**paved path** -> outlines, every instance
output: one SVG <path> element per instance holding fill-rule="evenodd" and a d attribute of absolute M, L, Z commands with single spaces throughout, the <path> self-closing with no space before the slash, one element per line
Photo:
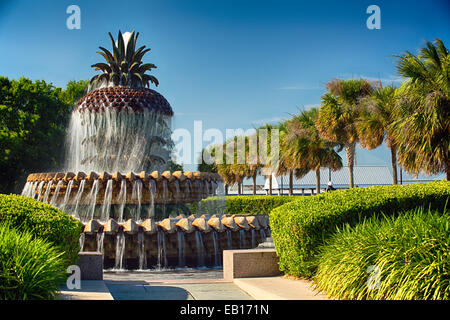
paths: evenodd
<path fill-rule="evenodd" d="M 232 283 L 221 278 L 214 278 L 218 275 L 208 274 L 209 278 L 181 278 L 161 279 L 162 275 L 132 273 L 114 274 L 104 273 L 104 281 L 81 281 L 81 290 L 68 290 L 64 285 L 60 290 L 60 299 L 73 300 L 190 300 L 316 300 L 326 299 L 326 295 L 314 291 L 309 281 L 288 279 L 281 276 L 272 277 L 244 278 L 234 279 Z"/>
<path fill-rule="evenodd" d="M 112 296 L 104 281 L 98 280 L 89 280 L 87 281 L 81 281 L 81 287 L 79 290 L 75 289 L 69 290 L 65 285 L 60 288 L 60 292 L 59 296 L 61 300 L 113 300 Z"/>
<path fill-rule="evenodd" d="M 323 300 L 327 299 L 326 295 L 315 291 L 312 287 L 311 282 L 301 279 L 297 280 L 284 278 L 282 275 L 277 277 L 244 278 L 234 279 L 233 281 L 236 285 L 257 300 Z"/>
<path fill-rule="evenodd" d="M 250 296 L 233 283 L 221 281 L 213 281 L 209 280 L 205 281 L 187 282 L 179 281 L 175 282 L 171 281 L 150 283 L 145 281 L 133 281 L 131 282 L 106 280 L 105 283 L 109 290 L 112 296 L 116 300 L 248 300 L 253 298 Z"/>

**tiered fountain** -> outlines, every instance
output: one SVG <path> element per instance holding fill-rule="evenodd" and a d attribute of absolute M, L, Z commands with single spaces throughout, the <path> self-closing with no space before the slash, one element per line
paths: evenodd
<path fill-rule="evenodd" d="M 62 172 L 29 174 L 22 194 L 56 206 L 80 220 L 85 225 L 80 240 L 80 251 L 98 251 L 103 253 L 105 268 L 130 269 L 220 265 L 222 249 L 249 248 L 257 246 L 269 233 L 268 216 L 229 216 L 224 213 L 223 185 L 218 174 L 197 172 L 165 171 L 170 153 L 171 139 L 170 120 L 174 113 L 167 100 L 157 92 L 146 87 L 151 82 L 158 86 L 158 80 L 145 72 L 157 67 L 152 64 L 142 64 L 141 58 L 148 50 L 144 46 L 136 49 L 137 33 L 120 33 L 116 43 L 112 36 L 113 54 L 101 47 L 101 54 L 108 62 L 92 65 L 103 73 L 92 78 L 89 91 L 78 103 L 73 111 L 68 132 L 66 169 Z M 220 200 L 212 202 L 216 204 L 216 215 L 191 215 L 188 204 L 214 195 Z"/>

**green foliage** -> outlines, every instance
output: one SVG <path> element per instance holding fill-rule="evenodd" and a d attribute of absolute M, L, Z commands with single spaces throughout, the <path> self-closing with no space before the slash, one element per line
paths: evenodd
<path fill-rule="evenodd" d="M 158 86 L 160 82 L 152 75 L 146 74 L 147 71 L 157 68 L 154 64 L 149 63 L 143 64 L 142 59 L 145 54 L 152 49 L 143 46 L 136 49 L 136 44 L 139 34 L 132 31 L 128 39 L 124 39 L 120 30 L 118 31 L 117 44 L 112 35 L 108 33 L 111 40 L 113 52 L 112 53 L 103 47 L 99 47 L 100 51 L 97 52 L 105 59 L 107 63 L 97 63 L 91 66 L 92 67 L 103 72 L 95 76 L 90 80 L 90 84 L 95 88 L 104 83 L 110 84 L 117 86 L 145 87 L 152 83 Z"/>
<path fill-rule="evenodd" d="M 42 239 L 34 237 L 34 235 L 30 233 L 10 228 L 8 223 L 1 222 L 0 225 L 0 300 L 12 300 L 55 299 L 59 284 L 65 279 L 66 275 L 64 261 L 61 257 L 61 253 L 48 242 Z"/>
<path fill-rule="evenodd" d="M 229 214 L 249 214 L 253 215 L 260 214 L 268 214 L 273 209 L 289 202 L 299 199 L 299 196 L 267 196 L 238 196 L 216 197 L 210 197 L 201 201 L 201 207 L 199 210 L 199 203 L 193 203 L 190 207 L 191 212 L 195 214 L 198 213 L 202 214 L 207 213 L 212 214 L 217 207 L 225 207 L 224 213 Z"/>
<path fill-rule="evenodd" d="M 0 193 L 20 192 L 25 182 L 26 176 L 31 172 L 42 172 L 52 169 L 61 165 L 64 155 L 63 148 L 65 139 L 66 125 L 69 119 L 72 106 L 86 87 L 86 82 L 69 82 L 66 91 L 40 80 L 34 82 L 26 78 L 21 78 L 17 80 L 10 80 L 5 77 L 0 77 Z"/>
<path fill-rule="evenodd" d="M 321 250 L 317 258 L 318 268 L 315 281 L 319 289 L 326 291 L 328 295 L 338 299 L 349 299 L 440 300 L 450 300 L 450 217 L 448 209 L 442 215 L 437 212 L 428 211 L 419 208 L 408 212 L 403 212 L 397 217 L 374 217 L 359 224 L 352 228 L 348 224 L 334 235 Z M 376 266 L 375 273 L 367 273 L 371 266 Z"/>
<path fill-rule="evenodd" d="M 11 227 L 26 231 L 37 237 L 46 240 L 56 247 L 59 251 L 64 252 L 63 258 L 68 266 L 76 261 L 78 252 L 78 242 L 82 227 L 82 223 L 56 208 L 48 204 L 43 203 L 37 200 L 17 195 L 6 195 L 0 194 L 0 221 L 4 221 L 10 223 Z"/>
<path fill-rule="evenodd" d="M 431 183 L 407 185 L 382 186 L 341 190 L 325 193 L 312 197 L 303 197 L 298 201 L 288 203 L 273 210 L 270 214 L 270 224 L 277 252 L 280 259 L 280 269 L 289 274 L 296 276 L 312 277 L 317 267 L 313 261 L 318 249 L 337 229 L 345 224 L 356 225 L 364 218 L 374 216 L 382 212 L 393 215 L 399 212 L 430 204 L 436 209 L 442 209 L 450 196 L 450 182 L 441 181 Z"/>

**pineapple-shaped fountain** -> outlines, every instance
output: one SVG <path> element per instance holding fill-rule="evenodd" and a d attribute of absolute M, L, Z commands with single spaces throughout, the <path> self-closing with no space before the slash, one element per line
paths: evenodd
<path fill-rule="evenodd" d="M 135 47 L 139 33 L 127 32 L 123 34 L 119 31 L 117 42 L 109 32 L 112 44 L 112 52 L 102 47 L 98 52 L 107 61 L 91 66 L 103 72 L 91 78 L 88 92 L 77 104 L 73 111 L 68 132 L 66 163 L 66 171 L 53 173 L 34 173 L 29 175 L 22 194 L 57 206 L 80 220 L 84 225 L 84 231 L 80 239 L 81 250 L 98 250 L 104 253 L 106 265 L 111 264 L 118 268 L 129 267 L 144 268 L 153 257 L 159 267 L 170 264 L 171 246 L 178 265 L 189 263 L 189 257 L 193 255 L 198 264 L 205 264 L 205 257 L 209 257 L 210 261 L 218 261 L 221 233 L 223 245 L 232 248 L 233 234 L 238 247 L 251 247 L 264 240 L 267 223 L 264 216 L 259 217 L 189 216 L 189 212 L 184 204 L 198 201 L 221 192 L 221 182 L 218 174 L 197 172 L 166 171 L 171 145 L 171 119 L 173 112 L 169 103 L 161 94 L 149 88 L 150 82 L 158 87 L 158 79 L 146 73 L 157 67 L 153 64 L 141 62 L 143 57 L 149 50 L 145 46 Z M 170 208 L 175 210 L 178 216 L 169 218 Z M 204 237 L 211 231 L 211 241 L 205 241 Z M 125 257 L 133 257 L 130 262 L 124 263 Z M 255 230 L 259 230 L 259 236 L 255 237 Z M 168 237 L 176 232 L 176 237 Z"/>

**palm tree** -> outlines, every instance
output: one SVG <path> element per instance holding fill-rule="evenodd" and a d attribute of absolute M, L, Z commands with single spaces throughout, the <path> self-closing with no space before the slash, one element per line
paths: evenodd
<path fill-rule="evenodd" d="M 293 194 L 293 177 L 295 169 L 295 161 L 290 155 L 288 151 L 290 146 L 287 140 L 287 136 L 288 130 L 287 121 L 283 121 L 278 126 L 279 130 L 280 148 L 280 153 L 278 169 L 275 174 L 278 176 L 289 174 L 289 195 L 292 196 Z"/>
<path fill-rule="evenodd" d="M 393 184 L 397 184 L 397 146 L 392 133 L 391 125 L 395 119 L 394 111 L 398 100 L 398 91 L 393 85 L 384 87 L 380 86 L 376 87 L 372 94 L 363 99 L 361 105 L 359 118 L 356 123 L 360 146 L 369 150 L 379 147 L 385 141 L 387 146 L 391 152 L 391 156 L 393 179 Z"/>
<path fill-rule="evenodd" d="M 396 112 L 397 119 L 392 125 L 393 135 L 398 141 L 398 160 L 407 171 L 416 175 L 421 171 L 427 174 L 436 174 L 446 172 L 446 179 L 450 180 L 450 79 L 450 58 L 448 50 L 440 39 L 436 39 L 433 43 L 427 41 L 425 46 L 420 50 L 420 54 L 416 56 L 408 52 L 399 57 L 397 68 L 399 75 L 408 78 L 400 87 L 401 95 Z"/>
<path fill-rule="evenodd" d="M 334 171 L 342 167 L 342 160 L 334 148 L 340 145 L 326 140 L 321 137 L 316 126 L 316 122 L 318 115 L 318 109 L 314 108 L 309 110 L 303 111 L 298 115 L 289 120 L 287 124 L 287 128 L 286 143 L 288 147 L 285 151 L 290 162 L 295 168 L 295 174 L 298 179 L 311 170 L 315 171 L 316 177 L 316 194 L 320 194 L 320 167 L 328 167 Z"/>
<path fill-rule="evenodd" d="M 319 111 L 316 124 L 320 134 L 324 139 L 337 143 L 342 143 L 345 149 L 349 171 L 349 185 L 352 189 L 354 185 L 353 169 L 355 156 L 355 148 L 359 138 L 356 128 L 356 121 L 359 116 L 359 105 L 361 100 L 373 91 L 373 83 L 364 79 L 352 79 L 348 80 L 334 79 L 325 85 L 328 91 L 322 97 L 322 105 Z"/>

